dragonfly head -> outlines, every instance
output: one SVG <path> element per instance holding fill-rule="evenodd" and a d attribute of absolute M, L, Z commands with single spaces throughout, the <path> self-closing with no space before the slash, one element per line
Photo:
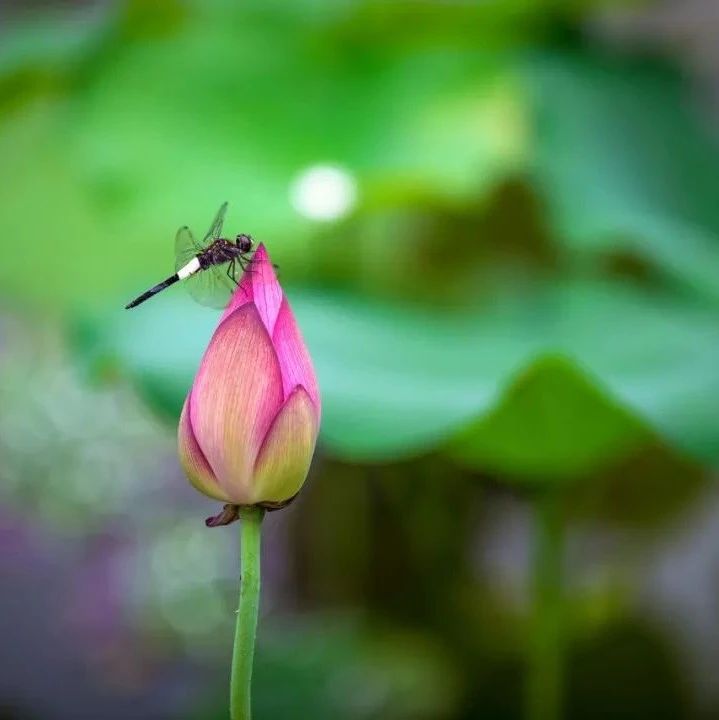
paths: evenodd
<path fill-rule="evenodd" d="M 253 242 L 252 238 L 248 235 L 244 234 L 238 234 L 235 239 L 235 243 L 237 247 L 241 253 L 246 253 L 250 251 L 253 246 Z"/>

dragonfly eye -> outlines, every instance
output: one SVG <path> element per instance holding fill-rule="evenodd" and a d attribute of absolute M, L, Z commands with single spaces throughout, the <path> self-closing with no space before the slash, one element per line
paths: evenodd
<path fill-rule="evenodd" d="M 249 252 L 252 248 L 253 242 L 251 237 L 245 234 L 240 234 L 236 236 L 236 245 L 242 253 Z"/>

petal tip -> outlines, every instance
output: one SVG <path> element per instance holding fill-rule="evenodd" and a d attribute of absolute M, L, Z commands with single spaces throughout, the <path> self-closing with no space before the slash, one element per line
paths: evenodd
<path fill-rule="evenodd" d="M 257 247 L 254 254 L 253 258 L 253 262 L 269 262 L 269 256 L 266 247 L 264 243 L 260 242 Z"/>
<path fill-rule="evenodd" d="M 264 320 L 268 313 L 263 311 L 267 305 L 267 287 L 271 288 L 275 295 L 283 296 L 279 285 L 274 268 L 264 244 L 260 243 L 257 247 L 250 262 L 233 292 L 224 312 L 222 319 L 235 310 L 253 302 L 257 303 Z M 272 326 L 268 324 L 268 329 L 270 332 Z M 274 309 L 270 307 L 270 312 Z"/>
<path fill-rule="evenodd" d="M 283 292 L 275 273 L 274 267 L 264 244 L 260 243 L 257 248 L 239 286 L 248 286 L 251 290 L 251 298 L 257 308 L 263 323 L 270 334 L 272 334 L 283 299 Z"/>

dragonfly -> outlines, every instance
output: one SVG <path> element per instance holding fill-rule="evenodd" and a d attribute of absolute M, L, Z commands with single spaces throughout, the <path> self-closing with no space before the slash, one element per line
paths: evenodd
<path fill-rule="evenodd" d="M 194 299 L 202 304 L 220 308 L 225 307 L 229 296 L 239 281 L 238 277 L 246 270 L 252 259 L 253 239 L 247 234 L 237 234 L 233 240 L 221 236 L 228 203 L 224 202 L 220 207 L 204 239 L 198 243 L 188 226 L 183 226 L 177 231 L 175 241 L 175 273 L 166 279 L 152 287 L 127 304 L 124 309 L 134 308 L 179 281 L 184 281 Z"/>

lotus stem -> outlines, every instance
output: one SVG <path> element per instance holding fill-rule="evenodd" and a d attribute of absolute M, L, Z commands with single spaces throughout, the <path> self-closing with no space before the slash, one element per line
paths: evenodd
<path fill-rule="evenodd" d="M 232 720 L 251 720 L 251 685 L 261 582 L 260 577 L 261 526 L 264 510 L 255 506 L 240 507 L 241 553 L 241 576 L 239 597 L 231 672 L 230 695 L 230 716 Z"/>
<path fill-rule="evenodd" d="M 541 492 L 535 503 L 535 536 L 533 546 L 532 575 L 532 614 L 529 643 L 528 672 L 526 694 L 526 720 L 558 720 L 562 715 L 563 675 L 563 653 L 564 649 L 562 619 L 563 609 L 562 570 L 564 546 L 564 527 L 560 493 L 550 489 Z"/>

